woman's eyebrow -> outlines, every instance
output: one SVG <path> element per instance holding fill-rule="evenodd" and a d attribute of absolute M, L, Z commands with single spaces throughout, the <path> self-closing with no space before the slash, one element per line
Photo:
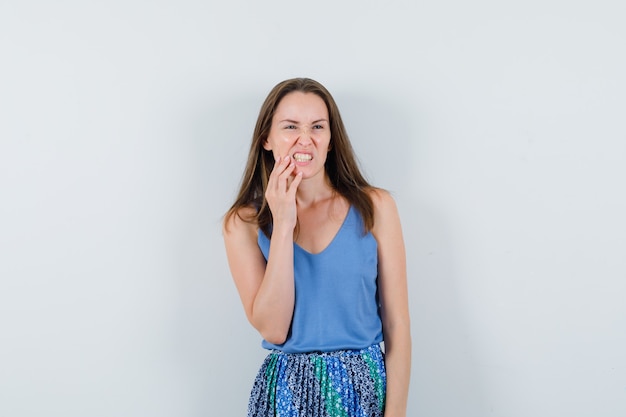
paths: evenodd
<path fill-rule="evenodd" d="M 288 119 L 282 119 L 284 120 L 279 120 L 279 123 L 284 123 L 284 122 L 288 123 L 297 124 L 300 122 L 294 120 Z M 323 122 L 329 123 L 327 119 L 319 119 L 312 122 L 311 123 L 311 124 L 315 124 Z"/>

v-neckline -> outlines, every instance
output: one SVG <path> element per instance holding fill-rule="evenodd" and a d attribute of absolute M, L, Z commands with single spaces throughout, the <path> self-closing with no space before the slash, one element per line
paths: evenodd
<path fill-rule="evenodd" d="M 308 255 L 313 256 L 317 256 L 322 254 L 328 250 L 333 244 L 337 239 L 339 235 L 342 231 L 350 215 L 353 208 L 350 204 L 347 212 L 339 228 L 333 237 L 330 241 L 321 251 L 313 253 L 308 250 L 304 248 L 294 241 L 293 244 L 297 248 Z"/>

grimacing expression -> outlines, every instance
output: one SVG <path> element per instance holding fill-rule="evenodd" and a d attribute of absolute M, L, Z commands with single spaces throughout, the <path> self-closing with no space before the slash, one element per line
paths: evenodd
<path fill-rule="evenodd" d="M 264 149 L 272 151 L 275 158 L 289 156 L 296 166 L 294 173 L 303 172 L 303 179 L 311 178 L 324 172 L 324 166 L 329 148 L 331 136 L 329 116 L 327 107 L 322 98 L 315 94 L 296 91 L 288 94 L 279 102 L 272 119 L 272 123 L 268 137 L 263 144 Z"/>

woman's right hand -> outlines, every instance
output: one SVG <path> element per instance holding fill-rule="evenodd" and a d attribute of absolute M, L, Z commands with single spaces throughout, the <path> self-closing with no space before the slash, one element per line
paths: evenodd
<path fill-rule="evenodd" d="M 300 172 L 294 175 L 295 165 L 289 156 L 283 157 L 279 156 L 276 160 L 274 167 L 270 175 L 267 188 L 265 192 L 265 197 L 267 201 L 273 217 L 273 230 L 282 229 L 293 231 L 297 223 L 296 192 L 299 185 L 302 179 L 302 173 Z"/>

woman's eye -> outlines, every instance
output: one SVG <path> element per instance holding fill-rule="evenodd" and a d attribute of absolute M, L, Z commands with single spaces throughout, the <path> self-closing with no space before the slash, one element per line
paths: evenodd
<path fill-rule="evenodd" d="M 312 127 L 315 129 L 323 129 L 323 126 L 321 125 L 316 125 Z"/>
<path fill-rule="evenodd" d="M 294 129 L 297 127 L 294 125 L 289 125 L 285 126 L 285 129 Z"/>

